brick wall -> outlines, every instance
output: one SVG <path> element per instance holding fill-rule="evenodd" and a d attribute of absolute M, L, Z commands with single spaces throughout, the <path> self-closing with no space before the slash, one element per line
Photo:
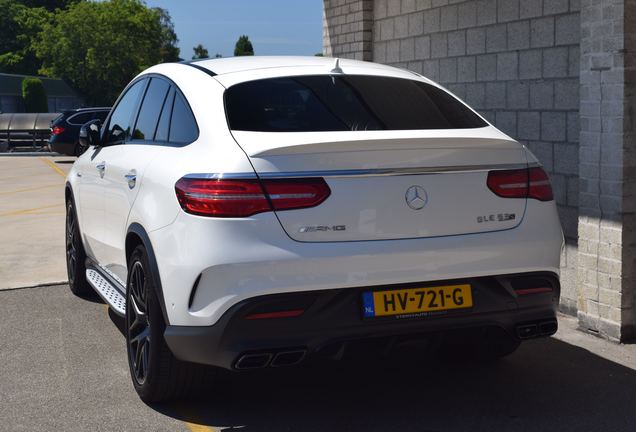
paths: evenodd
<path fill-rule="evenodd" d="M 581 11 L 581 92 L 580 179 L 579 264 L 579 304 L 578 313 L 580 326 L 609 338 L 622 341 L 636 339 L 636 314 L 634 309 L 636 290 L 636 150 L 634 115 L 636 100 L 636 38 L 629 32 L 634 32 L 628 17 L 636 16 L 636 1 L 582 0 Z"/>
<path fill-rule="evenodd" d="M 350 58 L 360 60 L 372 60 L 372 45 L 373 5 L 373 0 L 324 0 L 323 17 L 323 52 L 325 56 Z"/>

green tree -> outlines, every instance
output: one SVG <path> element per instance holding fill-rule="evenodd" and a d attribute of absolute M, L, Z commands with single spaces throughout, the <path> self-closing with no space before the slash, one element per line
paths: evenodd
<path fill-rule="evenodd" d="M 252 44 L 249 39 L 247 35 L 241 35 L 237 41 L 235 46 L 234 53 L 235 56 L 253 56 L 254 52 Z"/>
<path fill-rule="evenodd" d="M 207 58 L 209 57 L 208 52 L 208 51 L 202 44 L 198 44 L 197 46 L 193 48 L 194 54 L 191 59 L 202 59 Z"/>
<path fill-rule="evenodd" d="M 24 102 L 26 113 L 33 113 L 48 112 L 48 104 L 46 92 L 42 82 L 39 78 L 31 77 L 23 78 L 22 85 L 22 95 Z"/>
<path fill-rule="evenodd" d="M 159 7 L 153 9 L 159 14 L 160 23 L 162 32 L 162 42 L 160 50 L 161 60 L 163 62 L 174 62 L 182 60 L 179 56 L 180 50 L 177 45 L 178 43 L 178 39 L 169 13 L 166 9 L 158 8 Z"/>
<path fill-rule="evenodd" d="M 56 10 L 53 21 L 46 24 L 34 45 L 38 56 L 43 62 L 40 72 L 48 76 L 55 76 L 65 79 L 84 95 L 87 101 L 92 104 L 112 104 L 125 85 L 139 72 L 162 60 L 161 48 L 165 39 L 161 22 L 161 13 L 147 7 L 140 0 L 111 0 L 96 2 L 82 2 L 74 3 L 64 10 Z"/>
<path fill-rule="evenodd" d="M 30 8 L 14 0 L 0 0 L 0 72 L 25 74 L 30 75 L 37 74 L 41 61 L 37 58 L 33 45 L 33 41 L 46 23 L 52 19 L 53 15 L 44 8 Z"/>
<path fill-rule="evenodd" d="M 20 3 L 29 8 L 36 8 L 43 7 L 49 11 L 53 11 L 56 9 L 64 9 L 71 4 L 82 0 L 17 0 L 16 3 Z"/>

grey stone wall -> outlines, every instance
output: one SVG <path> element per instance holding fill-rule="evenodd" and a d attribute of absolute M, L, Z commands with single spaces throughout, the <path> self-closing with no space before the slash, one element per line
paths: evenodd
<path fill-rule="evenodd" d="M 598 0 L 583 0 L 581 6 L 581 82 L 580 121 L 581 125 L 579 157 L 580 190 L 579 251 L 579 295 L 578 312 L 580 327 L 619 341 L 633 341 L 635 337 L 636 313 L 634 309 L 636 290 L 636 148 L 634 116 L 636 105 L 636 39 L 633 26 L 627 18 L 636 16 L 636 1 Z"/>
<path fill-rule="evenodd" d="M 373 0 L 324 0 L 323 15 L 323 52 L 325 56 L 350 58 L 360 60 L 372 60 L 372 54 Z"/>

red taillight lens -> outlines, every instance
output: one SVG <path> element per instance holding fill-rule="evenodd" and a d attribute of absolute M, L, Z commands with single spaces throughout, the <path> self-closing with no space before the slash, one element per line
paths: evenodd
<path fill-rule="evenodd" d="M 549 201 L 553 199 L 553 194 L 549 179 L 544 170 L 540 167 L 528 168 L 530 169 L 490 171 L 488 174 L 487 184 L 489 189 L 499 196 L 506 198 L 531 198 L 543 201 Z"/>
<path fill-rule="evenodd" d="M 540 167 L 529 168 L 529 186 L 528 197 L 543 201 L 548 201 L 553 200 L 553 193 L 547 173 Z"/>
<path fill-rule="evenodd" d="M 307 178 L 305 179 L 283 180 L 263 180 L 263 186 L 272 203 L 274 210 L 286 210 L 313 207 L 323 202 L 330 194 L 330 190 L 323 178 Z"/>
<path fill-rule="evenodd" d="M 177 198 L 184 211 L 201 216 L 222 217 L 245 217 L 272 210 L 272 204 L 275 210 L 285 210 L 312 207 L 321 203 L 330 195 L 330 189 L 322 178 L 314 178 L 287 180 L 268 180 L 260 181 L 256 179 L 237 180 L 233 179 L 203 179 L 183 177 L 176 183 L 175 188 Z"/>
<path fill-rule="evenodd" d="M 65 128 L 60 126 L 54 126 L 51 130 L 51 134 L 54 135 L 58 135 L 64 132 L 65 130 Z"/>

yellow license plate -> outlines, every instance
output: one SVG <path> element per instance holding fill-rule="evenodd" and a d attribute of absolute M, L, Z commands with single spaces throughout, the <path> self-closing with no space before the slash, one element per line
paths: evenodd
<path fill-rule="evenodd" d="M 363 293 L 364 317 L 373 317 L 397 315 L 406 315 L 466 308 L 473 307 L 471 287 L 469 284 L 456 285 L 383 291 L 369 292 Z"/>

